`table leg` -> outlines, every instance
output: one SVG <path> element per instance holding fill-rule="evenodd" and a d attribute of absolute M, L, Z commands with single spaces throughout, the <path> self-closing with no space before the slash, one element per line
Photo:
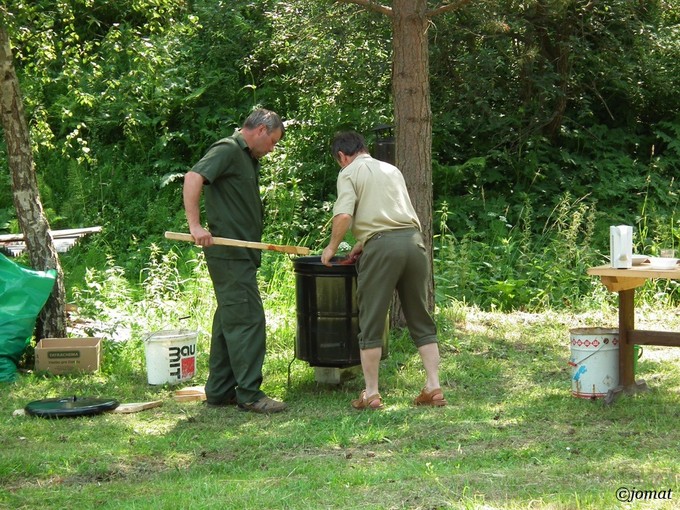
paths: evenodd
<path fill-rule="evenodd" d="M 634 365 L 634 348 L 633 344 L 629 342 L 628 332 L 634 329 L 635 322 L 634 311 L 634 297 L 635 289 L 619 291 L 619 385 L 625 389 L 630 387 L 635 384 Z"/>

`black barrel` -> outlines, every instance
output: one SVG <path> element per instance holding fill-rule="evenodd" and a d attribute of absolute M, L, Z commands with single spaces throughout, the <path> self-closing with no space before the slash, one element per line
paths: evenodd
<path fill-rule="evenodd" d="M 298 257 L 294 262 L 296 281 L 297 327 L 295 357 L 308 362 L 310 366 L 342 368 L 361 364 L 358 340 L 359 331 L 356 292 L 357 274 L 355 264 L 344 263 L 344 259 L 337 257 L 333 258 L 331 268 L 322 264 L 319 256 Z M 382 358 L 387 357 L 389 322 L 386 316 Z"/>

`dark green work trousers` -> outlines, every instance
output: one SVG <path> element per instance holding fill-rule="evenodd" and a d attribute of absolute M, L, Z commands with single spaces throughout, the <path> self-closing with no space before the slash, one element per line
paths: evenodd
<path fill-rule="evenodd" d="M 225 403 L 236 398 L 239 403 L 251 403 L 265 396 L 260 389 L 262 381 L 262 370 L 266 347 L 266 330 L 264 310 L 257 282 L 257 268 L 251 260 L 236 260 L 206 257 L 207 265 L 213 284 L 217 300 L 217 307 L 213 321 L 209 363 L 209 374 L 205 388 L 207 401 L 214 404 Z"/>
<path fill-rule="evenodd" d="M 436 326 L 427 308 L 427 283 L 431 277 L 430 264 L 421 232 L 411 228 L 379 232 L 366 242 L 357 266 L 357 298 L 360 332 L 358 338 L 361 350 L 381 346 L 386 316 L 389 310 L 395 289 L 397 291 L 411 337 L 417 347 L 437 342 Z"/>

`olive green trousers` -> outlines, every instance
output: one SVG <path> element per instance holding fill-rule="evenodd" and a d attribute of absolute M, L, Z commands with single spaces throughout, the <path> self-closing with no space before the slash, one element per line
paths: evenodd
<path fill-rule="evenodd" d="M 357 264 L 357 299 L 360 332 L 358 336 L 360 349 L 382 347 L 385 318 L 390 308 L 395 290 L 397 290 L 408 329 L 413 341 L 417 347 L 438 341 L 436 334 L 436 326 L 428 310 L 427 303 L 427 284 L 431 274 L 429 258 L 420 230 L 409 228 L 379 232 L 367 241 Z"/>
<path fill-rule="evenodd" d="M 236 399 L 238 403 L 253 403 L 266 395 L 260 389 L 262 381 L 262 369 L 266 348 L 266 327 L 264 310 L 257 282 L 257 268 L 252 261 L 205 257 L 217 300 L 217 307 L 213 320 L 209 362 L 209 373 L 205 388 L 207 402 L 214 404 L 222 404 Z"/>

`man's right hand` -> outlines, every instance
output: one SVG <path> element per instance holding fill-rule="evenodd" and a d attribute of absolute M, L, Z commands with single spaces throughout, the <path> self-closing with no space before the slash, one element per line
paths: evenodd
<path fill-rule="evenodd" d="M 193 238 L 196 245 L 203 247 L 208 247 L 213 245 L 214 241 L 213 237 L 209 231 L 200 226 L 195 226 L 197 227 L 190 228 L 190 232 Z"/>
<path fill-rule="evenodd" d="M 320 261 L 326 266 L 330 267 L 332 266 L 331 259 L 335 256 L 336 250 L 331 247 L 332 246 L 328 246 L 323 250 Z"/>

